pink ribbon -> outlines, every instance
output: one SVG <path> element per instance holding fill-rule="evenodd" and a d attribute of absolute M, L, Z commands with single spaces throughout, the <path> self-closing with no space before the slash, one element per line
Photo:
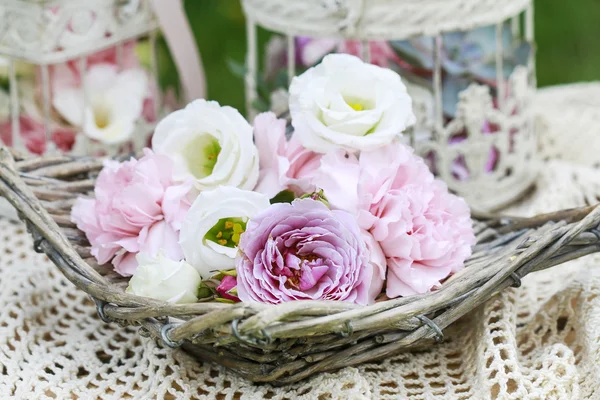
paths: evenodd
<path fill-rule="evenodd" d="M 196 42 L 184 9 L 182 0 L 151 0 L 151 4 L 157 17 L 168 45 L 178 71 L 186 102 L 206 97 L 206 85 L 205 76 L 200 54 L 197 48 Z"/>

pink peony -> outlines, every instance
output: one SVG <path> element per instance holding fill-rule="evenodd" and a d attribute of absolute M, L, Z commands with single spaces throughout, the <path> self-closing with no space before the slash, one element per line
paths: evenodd
<path fill-rule="evenodd" d="M 390 298 L 426 292 L 439 285 L 440 281 L 463 267 L 463 262 L 471 253 L 471 247 L 475 242 L 469 209 L 464 200 L 449 193 L 444 183 L 435 179 L 421 158 L 415 156 L 410 148 L 398 143 L 369 152 L 361 153 L 360 158 L 341 152 L 328 154 L 323 158 L 321 167 L 315 176 L 314 183 L 321 188 L 332 206 L 352 213 L 357 217 L 360 227 L 370 232 L 381 247 L 387 259 L 388 268 L 386 293 Z"/>
<path fill-rule="evenodd" d="M 290 190 L 299 195 L 313 191 L 315 186 L 310 183 L 313 173 L 318 169 L 320 164 L 321 154 L 315 153 L 304 148 L 294 136 L 288 141 L 285 134 L 286 128 L 286 121 L 282 119 L 277 119 L 274 113 L 267 112 L 258 115 L 254 122 L 254 133 L 255 143 L 259 152 L 260 167 L 259 172 L 259 180 L 255 190 L 272 198 L 278 193 L 284 190 Z"/>
<path fill-rule="evenodd" d="M 277 203 L 249 220 L 239 244 L 240 255 L 236 261 L 238 295 L 241 300 L 275 304 L 295 300 L 329 300 L 346 301 L 364 305 L 374 302 L 370 289 L 374 269 L 369 261 L 369 252 L 354 217 L 345 211 L 331 211 L 322 202 L 310 199 L 300 199 L 290 203 Z"/>
<path fill-rule="evenodd" d="M 166 156 L 158 155 L 147 149 L 144 157 L 138 160 L 134 159 L 121 163 L 114 161 L 107 161 L 97 180 L 95 190 L 95 199 L 83 198 L 78 199 L 72 210 L 72 219 L 86 235 L 92 246 L 92 253 L 101 265 L 112 260 L 116 271 L 123 276 L 132 276 L 137 267 L 136 254 L 141 251 L 151 256 L 156 256 L 161 248 L 170 259 L 177 260 L 184 258 L 178 242 L 181 224 L 190 206 L 188 195 L 192 186 L 191 181 L 180 184 L 174 183 L 172 177 L 173 162 Z"/>
<path fill-rule="evenodd" d="M 20 135 L 28 151 L 35 154 L 43 154 L 46 150 L 46 136 L 44 124 L 26 115 L 21 115 L 19 119 L 20 127 Z M 61 151 L 67 152 L 71 150 L 75 141 L 75 132 L 73 129 L 60 127 L 51 127 L 52 130 L 51 139 Z M 12 129 L 12 121 L 9 119 L 0 123 L 0 140 L 8 146 L 13 146 Z"/>

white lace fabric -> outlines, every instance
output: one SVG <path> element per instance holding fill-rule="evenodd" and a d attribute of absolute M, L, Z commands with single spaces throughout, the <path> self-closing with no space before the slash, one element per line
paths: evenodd
<path fill-rule="evenodd" d="M 305 381 L 283 388 L 253 384 L 218 366 L 199 362 L 181 351 L 163 347 L 152 340 L 140 336 L 136 329 L 104 324 L 97 316 L 93 304 L 84 293 L 74 288 L 46 258 L 33 252 L 32 243 L 22 224 L 2 218 L 0 222 L 0 398 L 118 399 L 179 398 L 231 400 L 236 399 L 436 399 L 600 399 L 600 255 L 593 255 L 524 278 L 522 287 L 509 289 L 470 313 L 445 332 L 446 342 L 421 351 L 404 353 L 376 364 L 367 364 L 315 376 Z M 594 111 L 590 104 L 600 103 L 600 83 L 550 88 L 539 92 L 536 99 L 536 110 L 540 118 L 544 156 L 552 159 L 543 165 L 535 193 L 508 211 L 513 214 L 528 215 L 598 202 L 600 198 L 600 155 L 593 143 L 600 141 L 600 106 Z"/>

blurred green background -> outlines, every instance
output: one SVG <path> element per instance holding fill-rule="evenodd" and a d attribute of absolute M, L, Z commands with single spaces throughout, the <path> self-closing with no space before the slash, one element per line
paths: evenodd
<path fill-rule="evenodd" d="M 600 0 L 535 0 L 535 19 L 537 47 L 537 65 L 538 85 L 543 86 L 587 80 L 600 80 Z M 244 92 L 242 80 L 231 73 L 227 66 L 227 59 L 243 62 L 245 54 L 245 30 L 244 19 L 239 0 L 186 0 L 185 6 L 198 43 L 207 77 L 209 99 L 244 110 Z M 259 30 L 259 42 L 261 49 L 270 34 Z"/>

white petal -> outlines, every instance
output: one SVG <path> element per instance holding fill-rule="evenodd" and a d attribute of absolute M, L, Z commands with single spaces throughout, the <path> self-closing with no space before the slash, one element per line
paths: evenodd
<path fill-rule="evenodd" d="M 118 72 L 117 66 L 113 64 L 97 64 L 90 67 L 84 78 L 87 90 L 92 94 L 99 92 L 102 93 L 106 92 L 113 87 L 117 78 Z"/>
<path fill-rule="evenodd" d="M 68 122 L 72 125 L 81 127 L 84 109 L 83 111 L 84 104 L 83 101 L 83 93 L 80 89 L 64 87 L 55 93 L 52 99 L 52 105 L 61 115 Z"/>
<path fill-rule="evenodd" d="M 84 134 L 91 138 L 107 144 L 115 144 L 122 143 L 130 139 L 135 129 L 135 120 L 129 117 L 114 119 L 112 117 L 109 123 L 106 127 L 98 127 L 95 121 L 94 113 L 90 107 L 86 111 L 86 122 L 83 128 Z"/>

